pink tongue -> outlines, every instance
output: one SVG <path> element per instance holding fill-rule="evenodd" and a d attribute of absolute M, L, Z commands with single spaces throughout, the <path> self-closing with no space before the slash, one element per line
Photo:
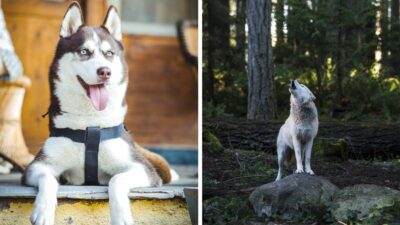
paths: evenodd
<path fill-rule="evenodd" d="M 96 110 L 100 111 L 104 110 L 107 105 L 108 99 L 108 94 L 107 89 L 106 89 L 104 84 L 99 84 L 101 85 L 89 85 L 89 96 L 93 105 L 96 109 Z"/>

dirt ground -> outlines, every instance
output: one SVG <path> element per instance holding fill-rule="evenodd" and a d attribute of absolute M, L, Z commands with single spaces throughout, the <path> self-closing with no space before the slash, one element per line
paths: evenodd
<path fill-rule="evenodd" d="M 204 224 L 259 224 L 260 220 L 252 211 L 251 207 L 247 199 L 250 193 L 257 187 L 263 184 L 274 181 L 277 171 L 277 167 L 276 156 L 257 151 L 250 151 L 225 149 L 222 153 L 218 153 L 204 152 L 203 159 L 203 197 L 205 201 L 204 208 Z M 335 161 L 325 158 L 320 158 L 312 160 L 312 168 L 317 175 L 324 176 L 340 188 L 357 184 L 374 184 L 389 187 L 395 189 L 400 190 L 400 161 L 393 160 L 389 162 L 365 161 L 354 160 L 344 161 Z M 293 162 L 286 170 L 284 175 L 292 174 L 295 166 Z M 261 221 L 264 224 L 276 224 L 266 221 Z M 315 224 L 313 222 L 304 224 Z"/>

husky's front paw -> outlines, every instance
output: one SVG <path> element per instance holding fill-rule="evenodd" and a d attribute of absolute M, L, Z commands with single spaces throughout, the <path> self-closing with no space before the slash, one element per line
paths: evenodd
<path fill-rule="evenodd" d="M 33 225 L 53 225 L 54 223 L 54 216 L 57 203 L 57 202 L 56 198 L 45 197 L 37 198 L 35 202 L 34 207 L 30 220 Z"/>
<path fill-rule="evenodd" d="M 307 174 L 314 175 L 314 172 L 310 169 L 306 169 L 306 171 L 305 171 Z"/>
<path fill-rule="evenodd" d="M 133 225 L 135 224 L 133 220 L 130 218 L 122 218 L 117 221 L 113 222 L 112 221 L 112 225 Z"/>
<path fill-rule="evenodd" d="M 135 224 L 133 219 L 130 213 L 123 213 L 121 210 L 120 212 L 113 215 L 112 220 L 112 225 L 133 225 Z"/>

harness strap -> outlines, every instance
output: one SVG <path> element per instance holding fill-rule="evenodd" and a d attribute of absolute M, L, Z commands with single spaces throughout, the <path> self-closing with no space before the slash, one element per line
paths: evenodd
<path fill-rule="evenodd" d="M 65 137 L 70 139 L 75 142 L 84 143 L 85 143 L 86 134 L 87 130 L 76 130 L 68 128 L 51 128 L 50 131 L 50 137 Z M 111 139 L 120 137 L 126 129 L 125 128 L 123 124 L 121 124 L 116 126 L 107 128 L 101 128 L 100 131 L 101 133 L 100 142 L 103 141 Z"/>
<path fill-rule="evenodd" d="M 85 185 L 98 185 L 98 158 L 99 146 L 100 142 L 111 139 L 121 137 L 124 131 L 126 130 L 123 124 L 108 128 L 91 127 L 87 127 L 86 130 L 75 130 L 67 128 L 52 128 L 50 131 L 50 137 L 65 137 L 71 139 L 72 141 L 85 144 L 85 163 L 84 167 L 85 179 Z"/>
<path fill-rule="evenodd" d="M 85 173 L 85 184 L 90 185 L 98 185 L 98 154 L 101 134 L 100 129 L 99 127 L 87 127 L 86 131 L 85 146 L 85 168 L 84 166 Z"/>

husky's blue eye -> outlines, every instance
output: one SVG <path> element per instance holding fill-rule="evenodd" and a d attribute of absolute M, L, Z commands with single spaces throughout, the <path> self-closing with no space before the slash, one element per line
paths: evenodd
<path fill-rule="evenodd" d="M 108 51 L 104 54 L 109 57 L 110 57 L 114 55 L 114 52 L 110 51 Z"/>
<path fill-rule="evenodd" d="M 82 55 L 87 55 L 88 54 L 88 50 L 86 49 L 81 49 L 80 51 L 79 49 L 79 54 Z"/>

